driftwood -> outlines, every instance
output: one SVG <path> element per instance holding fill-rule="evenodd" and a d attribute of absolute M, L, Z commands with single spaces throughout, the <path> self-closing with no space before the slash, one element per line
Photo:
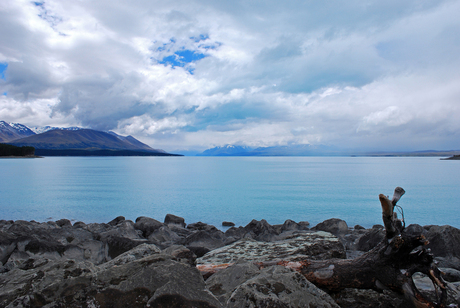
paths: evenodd
<path fill-rule="evenodd" d="M 394 210 L 396 204 L 405 192 L 401 187 L 397 187 L 391 200 L 383 194 L 379 194 L 382 210 L 382 217 L 386 233 L 386 238 L 370 251 L 355 259 L 305 260 L 298 262 L 268 262 L 256 263 L 260 268 L 275 265 L 281 265 L 295 269 L 305 276 L 309 281 L 324 290 L 331 292 L 337 292 L 346 288 L 371 289 L 379 291 L 389 289 L 405 296 L 408 301 L 413 303 L 414 307 L 446 307 L 447 292 L 446 287 L 446 282 L 442 279 L 440 271 L 435 264 L 430 250 L 423 247 L 429 243 L 422 234 L 417 235 L 406 233 L 403 221 L 399 220 Z M 438 298 L 436 302 L 432 302 L 423 297 L 415 285 L 411 275 L 417 272 L 424 273 L 431 279 L 438 293 Z M 217 266 L 209 265 L 199 265 L 200 272 L 210 274 L 231 264 Z"/>

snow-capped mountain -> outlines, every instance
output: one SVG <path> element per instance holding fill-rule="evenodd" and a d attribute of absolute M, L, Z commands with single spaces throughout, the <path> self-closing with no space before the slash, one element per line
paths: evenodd
<path fill-rule="evenodd" d="M 200 154 L 197 155 L 200 156 L 245 156 L 245 154 L 253 150 L 254 149 L 246 146 L 230 145 L 226 145 L 224 146 L 220 146 L 209 149 Z"/>
<path fill-rule="evenodd" d="M 69 128 L 57 127 L 46 126 L 42 127 L 30 127 L 30 131 L 31 130 L 37 134 L 40 134 L 48 131 L 55 130 L 67 130 L 74 131 L 83 129 L 84 128 L 76 127 L 67 127 Z"/>
<path fill-rule="evenodd" d="M 26 126 L 18 123 L 9 123 L 4 121 L 0 121 L 0 142 L 6 142 L 26 137 L 30 136 L 35 135 L 35 132 L 30 129 Z"/>

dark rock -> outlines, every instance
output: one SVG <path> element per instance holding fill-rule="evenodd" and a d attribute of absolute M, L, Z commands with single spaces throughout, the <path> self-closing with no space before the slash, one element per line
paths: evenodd
<path fill-rule="evenodd" d="M 61 219 L 57 221 L 56 220 L 56 224 L 60 227 L 71 227 L 72 225 L 70 221 L 71 220 L 65 219 Z"/>
<path fill-rule="evenodd" d="M 76 228 L 86 228 L 86 224 L 83 222 L 79 221 L 75 223 L 74 223 L 73 227 Z"/>
<path fill-rule="evenodd" d="M 365 228 L 359 225 L 355 225 L 354 228 L 356 230 L 364 230 Z"/>
<path fill-rule="evenodd" d="M 227 302 L 227 307 L 286 307 L 329 307 L 340 308 L 329 295 L 315 286 L 307 280 L 300 274 L 292 270 L 279 266 L 273 266 L 264 269 L 256 276 L 239 285 L 232 293 Z"/>
<path fill-rule="evenodd" d="M 237 227 L 230 227 L 227 231 L 226 229 L 225 236 L 228 237 L 232 237 L 236 239 L 240 239 L 243 238 L 246 233 L 246 230 L 241 226 Z"/>
<path fill-rule="evenodd" d="M 215 226 L 200 222 L 196 222 L 198 223 L 194 223 L 187 225 L 187 229 L 194 231 L 200 231 L 215 232 L 219 230 L 215 227 Z"/>
<path fill-rule="evenodd" d="M 197 255 L 191 250 L 184 246 L 180 245 L 172 245 L 162 251 L 162 253 L 172 256 L 174 260 L 185 263 L 190 265 L 195 266 L 196 264 Z"/>
<path fill-rule="evenodd" d="M 323 221 L 311 229 L 313 230 L 329 232 L 337 236 L 342 236 L 348 233 L 348 228 L 347 223 L 343 220 L 335 218 L 334 218 Z"/>
<path fill-rule="evenodd" d="M 185 246 L 199 247 L 203 247 L 212 250 L 224 246 L 224 240 L 225 236 L 222 231 L 216 229 L 215 232 L 209 232 L 201 230 L 194 233 L 187 237 L 185 242 Z"/>
<path fill-rule="evenodd" d="M 460 282 L 460 271 L 453 268 L 440 268 L 443 274 L 442 275 L 443 279 L 449 282 Z"/>
<path fill-rule="evenodd" d="M 141 244 L 143 242 L 133 240 L 128 238 L 116 236 L 111 236 L 104 238 L 103 242 L 107 243 L 108 247 L 108 255 L 110 258 L 114 258 L 128 251 Z"/>
<path fill-rule="evenodd" d="M 384 229 L 384 226 L 379 224 L 375 224 L 375 226 L 374 224 L 372 228 L 375 229 Z"/>
<path fill-rule="evenodd" d="M 203 256 L 212 250 L 209 249 L 204 247 L 199 246 L 197 247 L 192 246 L 188 246 L 188 249 L 191 251 L 199 258 Z"/>
<path fill-rule="evenodd" d="M 157 245 L 144 243 L 139 245 L 134 248 L 119 255 L 115 258 L 99 266 L 100 270 L 104 269 L 108 269 L 114 266 L 118 266 L 137 260 L 150 256 L 162 253 L 161 249 L 156 246 Z"/>
<path fill-rule="evenodd" d="M 429 300 L 433 302 L 438 301 L 439 297 L 439 293 L 437 289 L 433 284 L 430 278 L 424 274 L 420 273 L 415 273 L 412 277 L 415 285 L 422 295 Z M 454 284 L 447 283 L 447 291 L 446 307 L 457 307 L 454 305 L 460 303 L 460 290 L 457 289 Z"/>
<path fill-rule="evenodd" d="M 411 307 L 410 303 L 405 301 L 404 298 L 394 292 L 388 291 L 379 292 L 372 290 L 345 289 L 333 295 L 333 297 L 338 305 L 342 308 L 367 308 L 371 307 L 388 308 L 402 308 Z"/>
<path fill-rule="evenodd" d="M 357 241 L 355 248 L 360 251 L 364 251 L 366 252 L 370 250 L 379 244 L 385 237 L 385 231 L 382 229 L 377 228 L 373 228 L 373 229 L 366 230 L 365 234 L 360 237 Z"/>
<path fill-rule="evenodd" d="M 182 226 L 171 224 L 172 225 L 168 225 L 168 227 L 172 232 L 176 233 L 179 237 L 185 241 L 185 237 L 186 238 L 191 235 L 194 231 L 187 228 L 182 227 Z M 212 225 L 211 227 L 213 227 Z"/>
<path fill-rule="evenodd" d="M 132 252 L 133 260 L 127 254 L 111 261 L 115 264 L 106 264 L 96 267 L 89 262 L 61 261 L 48 261 L 32 260 L 26 269 L 15 269 L 0 276 L 0 307 L 40 307 L 46 305 L 46 307 L 145 307 L 149 305 L 153 307 L 193 307 L 221 307 L 220 303 L 210 292 L 206 291 L 204 281 L 199 271 L 195 268 L 187 264 L 173 260 L 171 256 L 159 253 L 146 245 L 136 248 L 140 254 L 136 256 L 137 252 Z M 145 252 L 154 254 L 138 259 Z"/>
<path fill-rule="evenodd" d="M 277 239 L 277 235 L 279 235 L 279 232 L 271 225 L 265 220 L 263 218 L 261 221 L 253 220 L 247 225 L 244 227 L 245 233 L 244 237 L 249 237 L 259 241 L 272 241 Z"/>
<path fill-rule="evenodd" d="M 166 225 L 163 225 L 163 226 L 153 232 L 153 233 L 149 235 L 148 240 L 157 245 L 161 248 L 165 248 L 174 244 L 182 244 L 183 241 L 181 237 L 180 237 L 174 232 Z"/>
<path fill-rule="evenodd" d="M 135 224 L 130 220 L 122 220 L 117 223 L 117 225 L 113 226 L 105 231 L 98 233 L 99 236 L 101 240 L 108 237 L 121 237 L 129 239 L 138 240 L 144 239 L 143 238 L 143 232 L 140 230 L 136 229 Z"/>
<path fill-rule="evenodd" d="M 260 273 L 260 269 L 251 262 L 241 262 L 233 265 L 214 274 L 206 280 L 206 286 L 221 303 L 224 306 L 226 306 L 227 301 L 230 297 L 232 293 L 239 285 L 256 276 Z"/>
<path fill-rule="evenodd" d="M 287 231 L 301 230 L 301 226 L 299 224 L 292 220 L 289 219 L 285 221 L 281 228 L 281 230 L 282 232 Z"/>
<path fill-rule="evenodd" d="M 232 227 L 236 225 L 232 222 L 224 221 L 222 222 L 222 226 L 227 227 Z"/>
<path fill-rule="evenodd" d="M 143 216 L 137 218 L 135 223 L 134 226 L 135 229 L 142 231 L 144 237 L 147 238 L 155 231 L 164 225 L 160 222 L 154 219 L 147 217 L 143 217 Z"/>
<path fill-rule="evenodd" d="M 123 216 L 119 216 L 117 217 L 108 223 L 108 224 L 112 226 L 116 226 L 119 223 L 125 220 L 125 217 Z"/>
<path fill-rule="evenodd" d="M 425 236 L 430 243 L 426 247 L 431 248 L 432 252 L 435 256 L 446 257 L 460 257 L 460 229 L 455 228 L 450 226 L 426 226 L 424 227 L 427 231 Z"/>
<path fill-rule="evenodd" d="M 184 227 L 186 226 L 184 218 L 177 216 L 176 216 L 172 214 L 167 214 L 164 220 L 164 223 L 167 225 L 173 224 L 174 225 L 178 225 Z"/>
<path fill-rule="evenodd" d="M 297 224 L 301 227 L 301 230 L 309 230 L 310 223 L 307 221 L 301 221 Z"/>

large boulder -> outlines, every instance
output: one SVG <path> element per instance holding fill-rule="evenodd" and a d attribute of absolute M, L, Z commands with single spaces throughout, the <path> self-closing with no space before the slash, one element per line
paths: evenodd
<path fill-rule="evenodd" d="M 299 273 L 281 266 L 273 266 L 262 270 L 258 275 L 248 280 L 237 287 L 232 293 L 227 302 L 227 308 L 252 307 L 309 307 L 340 308 L 329 295 L 315 286 L 307 280 Z"/>
<path fill-rule="evenodd" d="M 164 224 L 169 225 L 178 225 L 184 227 L 186 226 L 185 221 L 185 219 L 181 217 L 173 215 L 174 214 L 168 214 L 165 216 L 164 223 Z"/>
<path fill-rule="evenodd" d="M 258 241 L 271 241 L 276 240 L 279 233 L 276 228 L 269 224 L 266 220 L 262 219 L 263 220 L 258 221 L 254 219 L 249 224 L 244 227 L 245 234 L 244 237 L 249 237 L 254 239 Z"/>
<path fill-rule="evenodd" d="M 348 227 L 347 223 L 343 220 L 335 218 L 333 218 L 324 221 L 316 225 L 316 226 L 312 228 L 312 230 L 329 232 L 337 236 L 343 236 L 348 233 Z"/>
<path fill-rule="evenodd" d="M 186 238 L 185 242 L 185 246 L 190 247 L 199 247 L 209 251 L 224 246 L 225 236 L 222 231 L 216 229 L 213 232 L 202 230 L 197 231 L 192 234 Z"/>
<path fill-rule="evenodd" d="M 54 261 L 45 259 L 33 260 L 0 276 L 0 307 L 40 307 L 45 305 L 52 307 L 143 307 L 149 306 L 154 307 L 221 307 L 220 303 L 206 288 L 205 283 L 199 271 L 188 264 L 174 260 L 170 255 L 159 253 L 157 247 L 144 245 L 134 251 L 120 256 L 109 264 L 104 264 L 98 267 L 89 262 L 76 262 L 72 260 L 62 261 Z"/>
<path fill-rule="evenodd" d="M 151 234 L 164 225 L 160 222 L 154 219 L 147 217 L 142 216 L 137 218 L 135 224 L 134 223 L 134 228 L 141 231 L 143 235 L 144 238 L 148 238 Z"/>
<path fill-rule="evenodd" d="M 234 263 L 239 260 L 243 260 L 251 262 L 278 261 L 278 260 L 295 261 L 310 259 L 317 260 L 335 258 L 346 258 L 346 253 L 343 245 L 338 238 L 327 232 L 320 231 L 306 233 L 294 236 L 290 238 L 276 242 L 264 242 L 246 238 L 229 245 L 213 250 L 196 260 L 198 264 L 215 264 Z"/>
<path fill-rule="evenodd" d="M 240 285 L 250 279 L 258 275 L 260 272 L 259 268 L 250 262 L 239 262 L 212 275 L 206 280 L 207 287 L 222 304 L 224 306 L 226 306 L 227 301 L 230 297 L 235 289 Z"/>
<path fill-rule="evenodd" d="M 425 226 L 426 231 L 427 231 L 425 235 L 428 241 L 430 242 L 427 247 L 430 248 L 435 256 L 446 257 L 455 257 L 460 258 L 460 229 L 455 228 L 447 225 L 441 226 L 433 225 L 431 226 Z"/>
<path fill-rule="evenodd" d="M 183 240 L 183 239 L 170 229 L 167 225 L 163 225 L 163 226 L 156 230 L 151 234 L 149 235 L 148 240 L 162 248 L 165 248 L 172 245 L 177 244 L 182 244 Z"/>

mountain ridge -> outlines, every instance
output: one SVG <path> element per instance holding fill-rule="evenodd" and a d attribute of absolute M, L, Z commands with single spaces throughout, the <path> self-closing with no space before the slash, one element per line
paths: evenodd
<path fill-rule="evenodd" d="M 130 155 L 141 156 L 145 156 L 145 153 L 164 155 L 171 155 L 160 149 L 154 149 L 138 140 L 132 136 L 122 136 L 110 131 L 105 132 L 101 131 L 77 127 L 64 128 L 47 126 L 30 128 L 20 123 L 9 123 L 4 121 L 0 121 L 0 142 L 10 144 L 16 146 L 32 146 L 40 152 L 47 153 L 48 156 L 53 156 L 61 154 L 76 156 L 80 153 L 84 156 L 92 155 L 105 156 L 104 153 L 108 154 L 107 156 L 121 155 L 126 156 Z M 87 154 L 83 151 L 89 151 Z M 115 151 L 123 151 L 118 153 Z"/>
<path fill-rule="evenodd" d="M 88 129 L 82 129 L 78 130 L 53 130 L 19 139 L 9 142 L 9 144 L 20 146 L 32 146 L 37 149 L 58 150 L 78 149 L 83 150 L 100 149 L 123 150 L 142 150 L 152 152 L 164 152 L 161 150 L 156 150 L 132 137 L 127 141 L 105 132 Z"/>

